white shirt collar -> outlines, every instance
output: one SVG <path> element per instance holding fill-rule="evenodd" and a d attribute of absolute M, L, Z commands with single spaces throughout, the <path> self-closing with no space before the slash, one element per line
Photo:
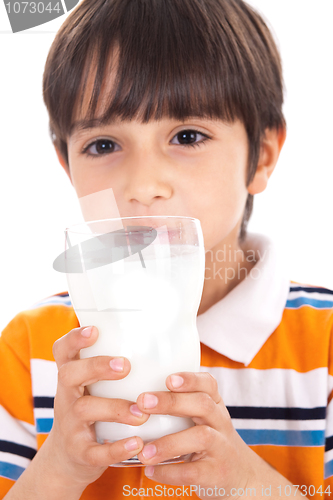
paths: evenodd
<path fill-rule="evenodd" d="M 248 233 L 244 249 L 255 249 L 257 262 L 248 275 L 222 299 L 211 307 L 205 312 L 197 317 L 197 327 L 201 342 L 214 350 L 235 361 L 240 362 L 247 366 L 259 351 L 263 345 L 280 323 L 287 299 L 290 284 L 283 262 L 279 257 L 276 246 L 272 240 L 260 234 Z"/>

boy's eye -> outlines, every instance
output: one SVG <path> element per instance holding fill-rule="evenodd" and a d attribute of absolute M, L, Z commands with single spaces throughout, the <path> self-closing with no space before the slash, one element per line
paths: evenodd
<path fill-rule="evenodd" d="M 110 139 L 106 139 L 102 138 L 94 141 L 85 147 L 81 152 L 81 154 L 85 154 L 89 157 L 96 158 L 106 154 L 112 153 L 119 150 L 119 145 Z M 181 146 L 193 146 L 191 147 L 199 146 L 207 140 L 211 138 L 202 133 L 195 130 L 190 129 L 188 130 L 184 130 L 176 134 L 172 140 L 170 144 L 177 144 Z M 177 142 L 173 142 L 176 138 Z M 201 138 L 201 140 L 197 140 Z"/>
<path fill-rule="evenodd" d="M 98 139 L 92 143 L 87 146 L 82 152 L 92 156 L 101 155 L 113 152 L 116 150 L 117 144 L 114 142 L 108 139 Z"/>
<path fill-rule="evenodd" d="M 198 146 L 210 138 L 209 137 L 202 133 L 198 132 L 199 131 L 188 129 L 190 130 L 184 130 L 176 134 L 176 135 L 173 139 L 173 140 L 176 138 L 179 144 L 183 146 Z M 200 136 L 204 138 L 204 139 L 197 142 L 198 136 Z M 171 143 L 175 144 L 175 143 L 171 141 Z"/>

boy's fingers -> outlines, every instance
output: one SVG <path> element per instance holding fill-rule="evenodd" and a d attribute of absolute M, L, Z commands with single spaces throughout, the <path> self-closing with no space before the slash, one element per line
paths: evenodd
<path fill-rule="evenodd" d="M 193 462 L 187 462 L 178 464 L 162 465 L 146 468 L 145 473 L 149 478 L 159 483 L 171 485 L 183 485 L 189 487 L 187 495 L 194 496 L 193 493 L 199 495 L 199 487 L 204 487 L 207 483 L 207 478 L 211 477 L 212 470 L 211 463 L 202 460 L 200 463 L 195 461 Z M 223 488 L 217 491 L 221 491 L 220 495 L 224 497 Z"/>
<path fill-rule="evenodd" d="M 56 341 L 53 345 L 53 355 L 56 362 L 58 368 L 63 364 L 71 360 L 79 359 L 79 351 L 83 348 L 88 347 L 94 344 L 98 337 L 98 328 L 91 326 L 89 327 L 84 327 L 76 328 L 72 330 L 68 333 Z"/>
<path fill-rule="evenodd" d="M 110 443 L 92 445 L 82 450 L 82 455 L 86 463 L 92 467 L 106 467 L 129 459 L 137 455 L 143 447 L 143 442 L 141 438 L 137 437 L 126 439 Z"/>
<path fill-rule="evenodd" d="M 100 380 L 116 380 L 124 378 L 130 371 L 130 364 L 128 359 L 120 357 L 97 356 L 89 358 L 67 362 L 60 366 L 58 370 L 58 380 L 60 385 L 70 388 L 87 386 Z"/>
<path fill-rule="evenodd" d="M 222 431 L 224 427 L 230 419 L 229 413 L 220 405 L 216 404 L 210 396 L 206 393 L 199 392 L 195 393 L 174 393 L 166 392 L 142 393 L 137 400 L 137 405 L 142 412 L 146 412 L 152 414 L 170 415 L 191 418 L 197 424 L 204 424 L 212 427 L 217 430 Z"/>
<path fill-rule="evenodd" d="M 139 416 L 138 409 L 133 402 L 121 399 L 110 399 L 91 396 L 84 396 L 77 399 L 72 406 L 74 412 L 77 419 L 90 425 L 97 421 L 112 422 L 122 423 L 135 426 L 141 425 L 148 420 L 149 415 L 145 414 Z M 130 410 L 135 406 L 134 413 Z"/>
<path fill-rule="evenodd" d="M 183 431 L 165 436 L 153 442 L 146 444 L 138 457 L 142 463 L 152 465 L 158 464 L 176 457 L 196 453 L 200 454 L 202 453 L 206 456 L 216 451 L 223 453 L 221 449 L 221 437 L 217 431 L 206 425 L 199 425 Z"/>
<path fill-rule="evenodd" d="M 174 392 L 202 392 L 206 393 L 211 397 L 214 402 L 218 404 L 222 399 L 219 393 L 217 381 L 210 373 L 206 372 L 199 372 L 195 373 L 191 372 L 182 372 L 180 373 L 174 374 L 167 377 L 166 382 L 168 389 Z"/>

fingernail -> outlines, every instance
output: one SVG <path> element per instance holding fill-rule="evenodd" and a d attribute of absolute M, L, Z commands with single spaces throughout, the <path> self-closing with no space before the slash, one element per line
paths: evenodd
<path fill-rule="evenodd" d="M 138 443 L 136 438 L 132 438 L 124 444 L 125 449 L 128 451 L 133 451 L 139 448 Z"/>
<path fill-rule="evenodd" d="M 142 453 L 145 459 L 149 459 L 156 455 L 156 446 L 152 444 L 150 444 L 143 447 Z"/>
<path fill-rule="evenodd" d="M 148 477 L 152 477 L 154 472 L 154 468 L 153 466 L 149 466 L 145 468 L 145 475 Z"/>
<path fill-rule="evenodd" d="M 134 404 L 130 406 L 130 411 L 133 415 L 138 417 L 142 417 L 143 414 L 141 412 L 136 404 Z"/>
<path fill-rule="evenodd" d="M 171 383 L 174 388 L 179 388 L 184 383 L 184 379 L 181 377 L 177 375 L 171 375 L 170 379 Z"/>
<path fill-rule="evenodd" d="M 158 398 L 154 395 L 150 394 L 146 394 L 144 395 L 143 404 L 145 409 L 149 409 L 153 408 L 157 405 L 158 401 Z"/>
<path fill-rule="evenodd" d="M 81 332 L 81 335 L 86 338 L 89 338 L 91 336 L 92 332 L 92 327 L 88 327 L 84 328 Z"/>
<path fill-rule="evenodd" d="M 118 358 L 113 358 L 110 362 L 111 369 L 117 372 L 122 372 L 124 368 L 124 358 L 120 357 Z"/>

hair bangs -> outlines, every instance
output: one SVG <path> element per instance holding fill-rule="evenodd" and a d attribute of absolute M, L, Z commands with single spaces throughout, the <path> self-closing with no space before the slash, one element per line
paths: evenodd
<path fill-rule="evenodd" d="M 184 17 L 179 16 L 179 12 L 172 12 L 171 6 L 176 4 L 161 2 L 161 9 L 156 9 L 157 16 L 151 24 L 146 19 L 144 27 L 139 21 L 132 24 L 131 16 L 123 17 L 120 32 L 114 31 L 111 38 L 109 23 L 99 33 L 93 49 L 87 57 L 80 90 L 77 94 L 81 97 L 74 114 L 91 121 L 97 116 L 104 125 L 116 118 L 127 120 L 137 119 L 143 122 L 160 119 L 164 117 L 180 120 L 193 116 L 221 119 L 230 122 L 237 118 L 244 119 L 242 112 L 245 108 L 235 85 L 235 64 L 224 51 L 216 51 L 216 40 L 203 33 L 202 29 L 194 30 L 191 21 Z M 171 12 L 164 12 L 162 7 L 169 5 Z M 212 32 L 211 26 L 207 26 L 208 32 Z M 90 83 L 88 75 L 94 75 Z M 89 99 L 89 105 L 84 105 Z M 67 123 L 65 128 L 69 131 Z"/>

